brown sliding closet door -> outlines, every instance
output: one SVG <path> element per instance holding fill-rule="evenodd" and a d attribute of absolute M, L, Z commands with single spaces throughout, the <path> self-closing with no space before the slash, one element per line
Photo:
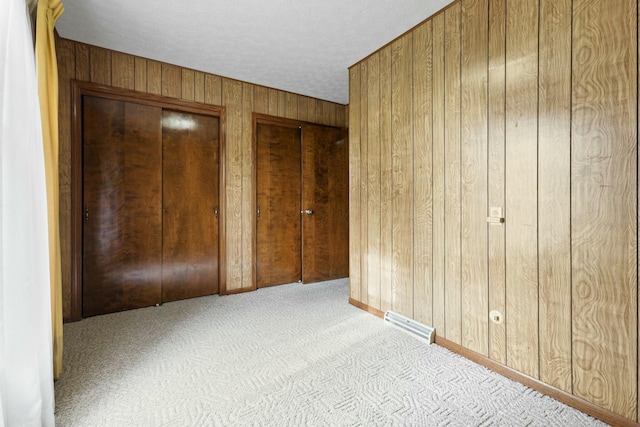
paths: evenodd
<path fill-rule="evenodd" d="M 348 276 L 349 271 L 348 237 L 349 222 L 348 207 L 348 132 L 344 129 L 316 125 L 304 124 L 302 128 L 303 176 L 303 205 L 302 254 L 303 270 L 302 281 L 306 283 L 344 277 Z"/>
<path fill-rule="evenodd" d="M 256 266 L 256 284 L 258 288 L 275 285 L 301 281 L 301 243 L 300 239 L 301 227 L 300 203 L 301 191 L 301 161 L 300 128 L 258 123 L 256 131 L 257 153 L 257 167 L 256 171 L 257 187 L 257 243 Z"/>
<path fill-rule="evenodd" d="M 218 293 L 218 171 L 219 119 L 215 117 L 175 111 L 164 110 L 162 120 L 163 155 L 162 162 L 163 189 L 162 193 L 163 217 L 163 231 L 162 298 L 164 302 Z"/>
<path fill-rule="evenodd" d="M 83 317 L 153 305 L 161 302 L 162 223 L 161 202 L 161 170 L 158 166 L 161 162 L 161 108 L 94 97 L 86 96 L 84 100 L 83 129 L 84 146 L 83 153 Z"/>

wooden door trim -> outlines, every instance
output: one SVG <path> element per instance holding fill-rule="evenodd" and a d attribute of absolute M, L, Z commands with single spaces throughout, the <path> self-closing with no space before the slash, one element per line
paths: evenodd
<path fill-rule="evenodd" d="M 71 315 L 69 321 L 77 321 L 82 319 L 82 195 L 83 188 L 82 175 L 82 96 L 91 96 L 158 107 L 175 110 L 218 117 L 219 121 L 219 207 L 218 234 L 219 254 L 218 268 L 219 294 L 226 295 L 226 225 L 225 218 L 226 184 L 225 180 L 226 172 L 226 146 L 225 142 L 226 134 L 226 107 L 217 106 L 144 93 L 77 80 L 71 80 L 72 88 L 71 167 L 71 250 L 72 273 L 71 278 Z"/>
<path fill-rule="evenodd" d="M 257 128 L 258 124 L 273 125 L 291 128 L 301 128 L 305 125 L 323 126 L 328 128 L 349 129 L 344 127 L 336 126 L 322 125 L 318 123 L 287 118 L 277 117 L 265 114 L 252 112 L 252 136 L 251 159 L 251 172 L 252 194 L 251 229 L 253 233 L 251 252 L 252 272 L 251 283 L 251 287 L 236 290 L 235 292 L 240 292 L 253 291 L 257 289 L 257 227 L 257 220 L 256 216 L 257 204 L 257 165 L 256 161 L 257 153 Z"/>

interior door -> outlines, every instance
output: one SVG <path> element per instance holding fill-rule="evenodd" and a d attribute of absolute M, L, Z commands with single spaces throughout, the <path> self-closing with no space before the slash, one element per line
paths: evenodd
<path fill-rule="evenodd" d="M 162 149 L 161 108 L 88 96 L 83 99 L 83 281 L 83 317 L 158 304 L 161 300 L 162 224 L 161 201 L 161 169 Z"/>
<path fill-rule="evenodd" d="M 303 203 L 302 254 L 303 270 L 302 279 L 304 283 L 347 277 L 349 272 L 348 232 L 349 226 L 348 197 L 348 131 L 344 129 L 318 125 L 304 124 L 302 128 L 303 176 Z"/>
<path fill-rule="evenodd" d="M 258 288 L 301 281 L 302 268 L 301 257 L 301 144 L 299 127 L 291 127 L 258 123 L 256 130 L 256 176 L 257 188 L 256 203 L 257 207 L 256 218 L 257 235 L 256 248 L 256 284 Z"/>
<path fill-rule="evenodd" d="M 218 186 L 219 119 L 215 117 L 184 112 L 163 110 L 162 122 L 163 155 L 162 160 L 163 181 L 162 202 L 163 207 L 162 298 L 164 302 L 218 293 Z"/>

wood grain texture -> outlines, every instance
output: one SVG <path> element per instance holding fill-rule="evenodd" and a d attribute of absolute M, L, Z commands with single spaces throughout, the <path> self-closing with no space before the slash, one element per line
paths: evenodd
<path fill-rule="evenodd" d="M 147 92 L 147 60 L 139 57 L 135 57 L 134 62 L 135 73 L 134 80 L 134 90 L 141 92 Z"/>
<path fill-rule="evenodd" d="M 413 131 L 414 135 L 413 148 L 414 152 L 413 157 L 414 190 L 413 195 L 414 204 L 413 231 L 413 250 L 414 276 L 413 283 L 414 293 L 413 314 L 415 319 L 427 325 L 433 325 L 432 254 L 432 154 L 433 140 L 432 117 L 433 90 L 432 51 L 432 22 L 428 21 L 413 30 L 413 107 Z"/>
<path fill-rule="evenodd" d="M 324 104 L 322 100 L 316 99 L 318 100 L 315 100 L 316 107 L 315 108 L 315 112 L 316 112 L 314 120 L 317 123 L 324 124 Z"/>
<path fill-rule="evenodd" d="M 304 123 L 302 127 L 302 210 L 310 209 L 312 214 L 302 214 L 302 282 L 307 283 L 335 279 L 348 276 L 349 269 L 348 214 L 348 137 L 346 129 Z"/>
<path fill-rule="evenodd" d="M 134 56 L 118 52 L 112 52 L 111 58 L 112 86 L 130 89 L 134 89 L 135 83 L 135 61 Z"/>
<path fill-rule="evenodd" d="M 488 114 L 487 110 L 488 88 L 488 0 L 467 0 L 462 3 L 461 70 L 461 191 L 462 214 L 461 231 L 462 277 L 462 345 L 480 354 L 488 355 L 488 226 L 486 220 L 488 214 L 487 197 L 488 186 L 487 179 L 488 143 L 487 138 Z"/>
<path fill-rule="evenodd" d="M 461 340 L 461 221 L 460 167 L 460 56 L 460 21 L 461 7 L 459 2 L 444 11 L 445 21 L 445 149 L 445 253 L 445 318 L 446 338 L 451 341 L 460 344 Z"/>
<path fill-rule="evenodd" d="M 166 302 L 182 299 L 215 294 L 219 292 L 218 273 L 218 220 L 216 212 L 218 205 L 218 163 L 219 141 L 219 119 L 215 117 L 164 109 L 162 113 L 162 205 L 163 209 L 162 226 L 162 301 Z M 186 131 L 181 123 L 189 123 L 190 129 Z"/>
<path fill-rule="evenodd" d="M 570 205 L 571 105 L 571 0 L 540 0 L 539 74 L 538 173 L 538 225 L 539 287 L 540 375 L 540 380 L 568 392 L 572 392 L 571 343 L 571 211 Z"/>
<path fill-rule="evenodd" d="M 339 127 L 346 128 L 348 127 L 346 114 L 347 110 L 347 107 L 343 105 L 337 105 L 336 108 L 336 116 L 335 125 Z"/>
<path fill-rule="evenodd" d="M 336 115 L 336 104 L 326 101 L 322 101 L 322 107 L 323 115 L 321 123 L 331 127 L 336 125 L 335 121 Z"/>
<path fill-rule="evenodd" d="M 243 281 L 242 215 L 242 187 L 243 183 L 242 170 L 242 133 L 243 120 L 242 97 L 243 91 L 241 82 L 222 78 L 222 105 L 227 108 L 227 135 L 226 143 L 227 167 L 226 198 L 227 264 L 227 290 L 242 289 Z"/>
<path fill-rule="evenodd" d="M 159 62 L 151 60 L 147 60 L 147 89 L 148 93 L 158 95 L 162 95 L 162 64 Z"/>
<path fill-rule="evenodd" d="M 182 68 L 181 85 L 181 98 L 186 100 L 193 101 L 195 100 L 195 75 L 194 71 L 190 69 Z"/>
<path fill-rule="evenodd" d="M 162 90 L 161 95 L 174 98 L 181 98 L 182 84 L 181 80 L 182 76 L 182 68 L 171 64 L 161 63 L 161 78 Z"/>
<path fill-rule="evenodd" d="M 83 169 L 84 177 L 83 202 L 88 212 L 84 222 L 83 241 L 83 317 L 154 305 L 161 301 L 162 255 L 162 207 L 161 202 L 162 178 L 160 165 L 162 157 L 161 108 L 92 97 L 85 97 L 83 118 L 84 140 L 84 152 Z"/>
<path fill-rule="evenodd" d="M 252 243 L 254 240 L 254 231 L 251 226 L 253 217 L 252 206 L 252 199 L 255 191 L 252 187 L 252 138 L 253 130 L 252 111 L 254 110 L 253 85 L 248 83 L 242 83 L 242 109 L 243 113 L 242 120 L 242 206 L 241 210 L 242 236 L 242 257 L 243 261 L 242 278 L 242 288 L 250 288 L 253 286 L 252 271 Z"/>
<path fill-rule="evenodd" d="M 361 161 L 360 150 L 360 108 L 361 66 L 357 64 L 349 69 L 349 114 L 351 121 L 349 129 L 349 226 L 350 282 L 350 298 L 360 301 L 362 297 L 361 290 L 361 260 L 362 256 L 361 245 L 360 216 L 361 216 L 360 193 L 361 170 L 360 165 Z"/>
<path fill-rule="evenodd" d="M 291 93 L 287 92 L 285 95 L 285 112 L 284 117 L 294 119 L 298 119 L 298 95 Z"/>
<path fill-rule="evenodd" d="M 392 125 L 391 102 L 391 45 L 380 50 L 379 68 L 380 74 L 380 105 L 379 109 L 380 121 L 380 178 L 381 182 L 380 197 L 381 202 L 380 211 L 380 281 L 381 285 L 380 296 L 380 310 L 386 311 L 392 309 L 393 295 L 392 273 L 393 269 L 393 249 L 392 245 L 393 229 L 392 190 L 393 186 L 392 165 Z"/>
<path fill-rule="evenodd" d="M 574 394 L 630 419 L 636 419 L 638 396 L 637 359 L 638 355 L 637 292 L 637 136 L 637 2 L 630 0 L 618 1 L 614 9 L 604 1 L 574 0 L 572 72 L 571 211 L 572 260 L 573 356 Z"/>
<path fill-rule="evenodd" d="M 539 375 L 538 298 L 537 211 L 537 151 L 538 65 L 538 4 L 533 2 L 507 2 L 506 60 L 506 206 L 505 211 L 506 225 L 506 309 L 505 318 L 507 333 L 507 365 L 536 379 Z"/>
<path fill-rule="evenodd" d="M 90 61 L 90 57 L 89 46 L 81 43 L 74 43 L 75 47 L 75 78 L 79 80 L 86 81 L 91 81 Z M 59 63 L 64 58 L 58 59 Z"/>
<path fill-rule="evenodd" d="M 204 95 L 205 91 L 205 73 L 197 71 L 195 71 L 194 86 L 194 100 L 197 102 L 204 103 L 205 97 Z"/>
<path fill-rule="evenodd" d="M 368 259 L 369 255 L 368 248 L 368 151 L 369 147 L 368 134 L 368 90 L 367 92 L 369 63 L 368 61 L 363 61 L 360 67 L 361 78 L 360 99 L 360 172 L 361 176 L 360 183 L 360 201 L 361 211 L 359 220 L 360 232 L 360 243 L 362 254 L 360 262 L 361 298 L 362 302 L 368 304 Z M 323 110 L 323 103 L 317 100 L 320 110 L 317 111 L 317 116 L 322 123 L 324 115 L 318 112 Z"/>
<path fill-rule="evenodd" d="M 409 171 L 413 168 L 412 111 L 412 35 L 408 34 L 392 42 L 392 178 L 393 182 L 392 197 L 393 227 L 393 272 L 392 276 L 393 290 L 393 310 L 408 317 L 413 317 L 413 258 L 411 253 L 413 246 L 413 195 L 414 177 Z"/>
<path fill-rule="evenodd" d="M 313 122 L 318 122 L 316 119 L 316 112 L 317 104 L 315 99 L 310 99 L 307 106 L 308 111 L 307 116 L 308 114 L 308 121 Z M 358 92 L 358 97 L 360 93 L 359 89 L 358 88 L 357 94 Z M 350 99 L 352 99 L 351 96 Z"/>
<path fill-rule="evenodd" d="M 305 96 L 298 96 L 298 107 L 297 105 L 298 113 L 297 118 L 301 121 L 308 121 L 308 108 L 309 98 Z"/>
<path fill-rule="evenodd" d="M 432 90 L 433 100 L 433 137 L 432 160 L 432 237 L 433 243 L 432 256 L 433 312 L 433 321 L 432 325 L 436 330 L 436 334 L 446 336 L 445 321 L 445 88 L 444 13 L 441 13 L 432 18 L 433 44 L 433 86 Z"/>
<path fill-rule="evenodd" d="M 489 60 L 488 83 L 488 207 L 501 207 L 504 212 L 505 202 L 505 80 L 505 60 L 506 0 L 492 0 L 489 5 Z M 506 258 L 505 247 L 505 225 L 490 225 L 488 232 L 488 278 L 489 282 L 488 309 L 498 311 L 504 315 L 506 294 L 505 269 Z M 489 322 L 489 358 L 506 365 L 506 324 Z"/>
<path fill-rule="evenodd" d="M 261 212 L 256 221 L 257 226 L 256 249 L 256 284 L 258 288 L 296 282 L 302 279 L 301 242 L 301 166 L 301 141 L 299 128 L 257 123 L 256 133 L 257 146 L 256 155 L 256 180 L 257 184 L 256 195 L 256 203 Z"/>
<path fill-rule="evenodd" d="M 71 108 L 59 108 L 58 113 L 59 135 L 59 206 L 60 212 L 71 212 Z M 75 78 L 75 48 L 73 42 L 56 37 L 56 54 L 59 59 L 58 77 L 59 105 L 66 106 L 71 106 L 71 88 L 70 81 Z M 62 262 L 61 267 L 63 318 L 67 321 L 71 316 L 71 262 Z M 60 223 L 61 260 L 71 260 L 71 222 L 69 216 L 60 215 Z"/>
<path fill-rule="evenodd" d="M 209 74 L 205 74 L 205 95 L 204 102 L 208 104 L 217 105 L 222 105 L 222 81 L 221 77 Z"/>
<path fill-rule="evenodd" d="M 368 130 L 367 145 L 367 173 L 366 177 L 367 203 L 362 205 L 367 207 L 366 252 L 366 263 L 367 279 L 366 284 L 368 305 L 380 309 L 380 207 L 381 203 L 380 192 L 381 183 L 380 178 L 380 94 L 380 77 L 379 54 L 375 53 L 367 60 L 368 70 L 366 86 L 367 94 L 367 126 Z"/>
<path fill-rule="evenodd" d="M 278 91 L 275 89 L 269 89 L 269 110 L 268 114 L 272 115 L 273 116 L 278 116 Z"/>
<path fill-rule="evenodd" d="M 253 102 L 253 106 L 254 112 L 264 114 L 268 114 L 269 104 L 269 95 L 268 88 L 261 86 L 254 86 Z"/>
<path fill-rule="evenodd" d="M 286 117 L 287 111 L 287 99 L 285 91 L 277 90 L 277 103 L 278 107 L 277 114 L 278 117 Z"/>
<path fill-rule="evenodd" d="M 90 60 L 89 59 L 90 67 L 90 76 L 91 82 L 106 85 L 111 85 L 111 51 L 106 49 L 101 48 L 94 46 L 90 46 L 89 50 Z"/>

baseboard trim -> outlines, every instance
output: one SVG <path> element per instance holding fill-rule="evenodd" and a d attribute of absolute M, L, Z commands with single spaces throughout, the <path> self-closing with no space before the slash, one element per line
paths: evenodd
<path fill-rule="evenodd" d="M 439 337 L 436 330 L 435 343 L 459 355 L 477 363 L 512 380 L 516 381 L 541 393 L 549 396 L 563 403 L 604 422 L 613 426 L 626 427 L 640 427 L 640 423 L 634 421 L 612 412 L 576 396 L 531 377 L 499 363 L 485 356 L 468 349 L 458 344 L 444 338 Z M 349 303 L 380 318 L 384 318 L 384 312 L 355 300 L 350 298 Z"/>
<path fill-rule="evenodd" d="M 374 308 L 360 302 L 352 298 L 349 298 L 349 303 L 354 306 L 358 308 L 368 312 L 378 317 L 383 318 L 384 318 L 384 312 L 380 310 Z"/>

